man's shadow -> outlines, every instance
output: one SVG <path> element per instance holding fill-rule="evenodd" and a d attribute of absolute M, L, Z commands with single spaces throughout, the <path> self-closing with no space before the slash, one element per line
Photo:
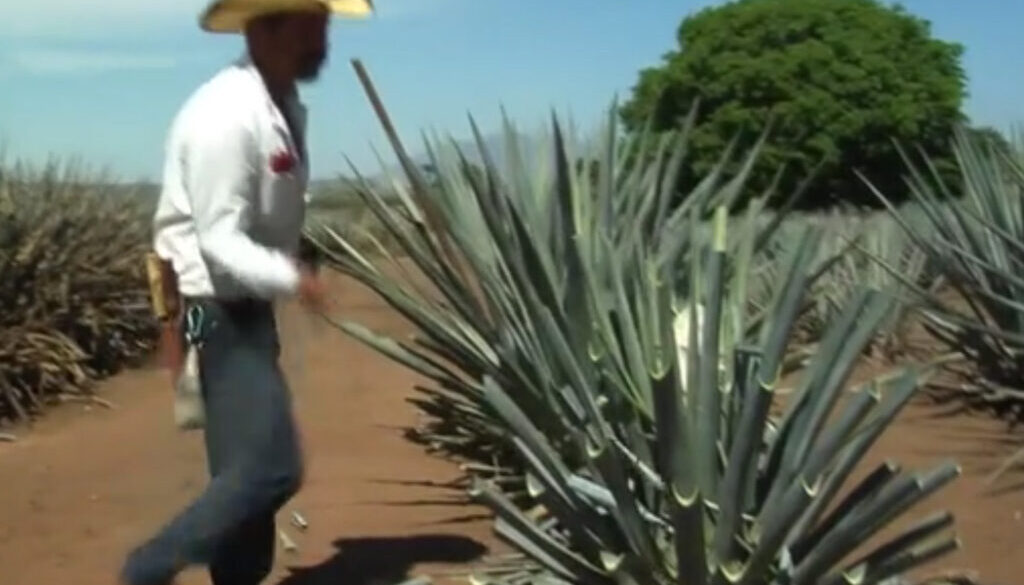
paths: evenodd
<path fill-rule="evenodd" d="M 277 585 L 390 585 L 411 578 L 409 571 L 416 565 L 422 563 L 469 563 L 480 558 L 487 552 L 487 548 L 476 540 L 454 535 L 421 535 L 415 536 L 341 539 L 333 543 L 338 552 L 325 562 L 311 567 L 290 569 L 291 574 L 280 581 Z"/>

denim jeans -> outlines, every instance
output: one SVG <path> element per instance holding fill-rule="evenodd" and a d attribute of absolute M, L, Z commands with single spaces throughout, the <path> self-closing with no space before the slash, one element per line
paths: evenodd
<path fill-rule="evenodd" d="M 206 300 L 195 301 L 202 310 L 200 337 L 201 378 L 206 412 L 205 443 L 211 479 L 204 492 L 149 540 L 129 554 L 121 576 L 128 585 L 166 585 L 187 566 L 207 566 L 214 585 L 257 585 L 269 574 L 273 563 L 276 536 L 275 513 L 298 491 L 302 480 L 302 459 L 292 415 L 290 394 L 278 362 L 280 351 L 272 305 L 252 300 L 233 303 Z"/>

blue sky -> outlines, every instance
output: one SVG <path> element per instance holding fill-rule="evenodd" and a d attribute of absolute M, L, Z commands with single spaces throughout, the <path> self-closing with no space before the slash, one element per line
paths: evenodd
<path fill-rule="evenodd" d="M 372 21 L 333 21 L 331 62 L 318 84 L 303 89 L 311 112 L 310 147 L 315 176 L 332 176 L 345 168 L 344 155 L 370 174 L 379 170 L 369 143 L 386 153 L 382 134 L 349 64 L 350 57 L 362 58 L 404 138 L 417 143 L 420 130 L 433 129 L 463 137 L 468 134 L 467 113 L 472 113 L 486 132 L 496 129 L 502 105 L 523 130 L 538 129 L 553 108 L 571 115 L 582 127 L 596 126 L 614 94 L 627 95 L 640 68 L 656 63 L 663 53 L 674 46 L 674 32 L 683 15 L 712 1 L 632 0 L 377 0 L 378 14 Z M 79 156 L 93 166 L 105 166 L 124 179 L 159 179 L 164 135 L 174 112 L 194 87 L 242 52 L 241 38 L 231 35 L 210 35 L 197 30 L 196 16 L 207 0 L 32 0 L 3 7 L 0 18 L 0 145 L 6 145 L 7 157 L 40 161 L 50 154 Z M 1024 79 L 1019 66 L 1024 53 L 1024 3 L 1005 0 L 905 0 L 907 9 L 932 21 L 935 35 L 966 44 L 965 64 L 971 81 L 967 113 L 977 122 L 1003 127 L 1024 121 Z"/>

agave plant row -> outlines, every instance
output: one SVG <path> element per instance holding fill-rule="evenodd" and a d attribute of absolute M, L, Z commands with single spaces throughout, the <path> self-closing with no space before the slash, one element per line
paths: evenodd
<path fill-rule="evenodd" d="M 103 176 L 87 172 L 75 164 L 51 164 L 39 170 L 0 161 L 0 306 L 5 307 L 0 317 L 0 421 L 27 421 L 56 399 L 87 393 L 91 382 L 147 357 L 155 344 L 157 329 L 149 311 L 143 259 L 150 240 L 145 206 L 129 194 L 121 197 L 107 193 Z"/>
<path fill-rule="evenodd" d="M 674 191 L 688 141 L 689 125 L 668 137 L 637 136 L 620 142 L 612 122 L 582 158 L 574 138 L 555 118 L 547 149 L 537 161 L 524 161 L 515 130 L 507 124 L 505 161 L 494 161 L 477 133 L 483 172 L 471 172 L 468 154 L 436 140 L 426 145 L 439 180 L 428 186 L 392 131 L 391 137 L 409 186 L 395 180 L 403 205 L 389 208 L 376 185 L 364 181 L 358 192 L 409 257 L 402 262 L 382 246 L 373 261 L 330 228 L 310 232 L 332 266 L 368 285 L 412 322 L 417 332 L 409 342 L 379 336 L 354 322 L 337 323 L 343 330 L 433 381 L 415 402 L 435 421 L 423 437 L 447 453 L 473 458 L 471 494 L 495 511 L 496 530 L 531 561 L 480 573 L 478 580 L 499 583 L 878 583 L 957 548 L 948 512 L 924 519 L 853 558 L 881 530 L 958 475 L 955 463 L 905 473 L 895 463 L 864 471 L 857 464 L 918 387 L 923 372 L 908 368 L 847 391 L 858 358 L 896 306 L 894 291 L 860 286 L 843 301 L 786 401 L 778 397 L 796 326 L 816 276 L 824 230 L 810 225 L 778 255 L 778 277 L 766 292 L 751 293 L 752 260 L 769 245 L 785 214 L 760 223 L 761 197 L 732 219 L 728 217 L 759 148 L 738 157 L 732 152 L 680 202 Z M 574 164 L 580 158 L 598 161 L 596 176 Z M 751 299 L 759 294 L 767 303 L 753 310 Z"/>
<path fill-rule="evenodd" d="M 891 214 L 943 281 L 943 296 L 913 280 L 905 282 L 923 302 L 929 331 L 951 351 L 963 358 L 960 364 L 952 366 L 953 378 L 937 386 L 940 399 L 966 400 L 968 405 L 992 411 L 1016 425 L 1024 420 L 1024 307 L 1019 300 L 1024 292 L 1024 150 L 1020 139 L 1008 150 L 962 131 L 955 135 L 954 150 L 960 175 L 956 185 L 944 179 L 934 163 L 925 157 L 922 165 L 905 154 L 909 175 L 908 183 L 920 213 L 913 219 L 890 203 L 883 192 L 874 191 L 890 208 Z M 996 476 L 1024 457 L 1023 450 L 997 471 Z M 892 274 L 900 274 L 899 267 L 887 267 Z"/>

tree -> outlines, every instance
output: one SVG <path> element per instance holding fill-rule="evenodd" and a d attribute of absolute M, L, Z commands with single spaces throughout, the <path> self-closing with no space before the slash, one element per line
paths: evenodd
<path fill-rule="evenodd" d="M 754 188 L 766 187 L 782 164 L 787 169 L 778 193 L 785 196 L 820 163 L 812 193 L 805 197 L 804 206 L 826 205 L 839 200 L 857 204 L 875 203 L 854 171 L 859 169 L 888 194 L 906 191 L 902 177 L 906 168 L 894 143 L 928 153 L 934 160 L 948 158 L 953 127 L 966 121 L 960 110 L 966 91 L 966 78 L 960 62 L 962 46 L 932 38 L 929 23 L 897 6 L 885 6 L 874 0 L 739 0 L 706 9 L 684 19 L 678 30 L 678 49 L 668 52 L 660 66 L 643 70 L 620 114 L 627 129 L 636 131 L 650 121 L 655 132 L 676 129 L 696 102 L 698 110 L 687 177 L 704 176 L 734 137 L 756 138 L 769 127 L 769 138 L 754 174 Z"/>

